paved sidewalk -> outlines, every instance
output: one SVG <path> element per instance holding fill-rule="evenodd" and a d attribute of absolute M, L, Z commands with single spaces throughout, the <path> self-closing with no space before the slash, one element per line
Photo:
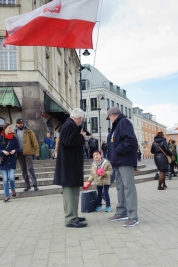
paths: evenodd
<path fill-rule="evenodd" d="M 62 195 L 51 195 L 31 198 L 15 199 L 7 203 L 0 202 L 0 266 L 3 267 L 44 267 L 48 266 L 85 267 L 135 267 L 139 266 L 146 267 L 166 266 L 173 267 L 178 267 L 178 177 L 171 180 L 167 180 L 168 189 L 164 191 L 157 191 L 157 181 L 153 181 L 136 185 L 138 194 L 139 206 L 139 216 L 140 224 L 132 228 L 123 228 L 123 222 L 109 222 L 106 218 L 115 213 L 94 212 L 87 214 L 80 214 L 80 216 L 86 216 L 89 227 L 81 229 L 72 229 L 64 227 L 64 219 L 62 199 Z M 114 211 L 117 202 L 116 197 L 116 189 L 112 188 L 110 192 L 112 207 Z"/>

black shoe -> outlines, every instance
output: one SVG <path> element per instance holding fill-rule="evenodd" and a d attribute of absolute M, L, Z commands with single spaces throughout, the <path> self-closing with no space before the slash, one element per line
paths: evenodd
<path fill-rule="evenodd" d="M 81 222 L 85 221 L 86 220 L 85 217 L 78 217 L 78 221 Z"/>
<path fill-rule="evenodd" d="M 166 189 L 168 187 L 165 185 L 162 187 Z"/>
<path fill-rule="evenodd" d="M 34 186 L 34 191 L 38 191 L 40 189 L 36 186 Z"/>
<path fill-rule="evenodd" d="M 30 190 L 32 188 L 30 187 L 26 187 L 23 191 L 25 192 Z"/>
<path fill-rule="evenodd" d="M 88 226 L 87 225 L 87 223 L 83 223 L 78 221 L 72 224 L 67 224 L 66 227 L 76 228 L 80 228 Z"/>
<path fill-rule="evenodd" d="M 6 198 L 2 201 L 6 203 L 7 202 L 10 200 L 9 197 L 4 197 Z"/>

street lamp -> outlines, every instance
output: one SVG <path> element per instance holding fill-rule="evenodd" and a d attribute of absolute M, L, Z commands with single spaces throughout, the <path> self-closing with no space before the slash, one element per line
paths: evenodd
<path fill-rule="evenodd" d="M 82 77 L 81 73 L 82 71 L 85 67 L 84 68 L 81 64 L 81 49 L 79 49 L 79 55 L 80 67 L 79 71 L 80 75 L 80 81 L 79 79 L 80 87 L 80 107 L 82 110 L 83 106 L 82 93 Z M 85 51 L 83 53 L 84 56 L 89 56 L 90 54 L 88 50 L 86 48 Z"/>
<path fill-rule="evenodd" d="M 98 96 L 97 94 L 98 101 L 98 105 L 99 109 L 98 107 L 99 117 L 99 131 L 100 145 L 100 149 L 101 147 L 101 127 L 100 112 L 101 111 L 100 104 L 100 100 L 105 100 L 105 93 L 103 91 L 99 91 Z"/>

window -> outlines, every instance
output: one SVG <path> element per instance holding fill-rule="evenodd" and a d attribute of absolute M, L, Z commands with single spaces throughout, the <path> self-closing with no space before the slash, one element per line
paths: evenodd
<path fill-rule="evenodd" d="M 92 117 L 91 120 L 91 129 L 92 133 L 97 133 L 98 131 L 98 118 L 96 117 Z"/>
<path fill-rule="evenodd" d="M 131 119 L 131 109 L 130 108 L 128 109 L 129 113 L 129 119 Z"/>
<path fill-rule="evenodd" d="M 137 126 L 139 126 L 139 119 L 137 119 Z"/>
<path fill-rule="evenodd" d="M 114 101 L 111 100 L 111 107 L 114 107 Z"/>
<path fill-rule="evenodd" d="M 12 4 L 15 4 L 17 2 L 14 0 L 0 0 L 0 4 L 10 4 L 8 5 Z"/>
<path fill-rule="evenodd" d="M 83 111 L 86 111 L 86 99 L 83 99 L 82 102 L 82 107 Z"/>
<path fill-rule="evenodd" d="M 91 103 L 91 111 L 97 110 L 97 98 L 92 98 L 90 99 Z"/>
<path fill-rule="evenodd" d="M 17 68 L 17 55 L 16 46 L 8 45 L 5 47 L 3 47 L 4 38 L 0 37 L 0 70 L 16 70 Z"/>
<path fill-rule="evenodd" d="M 123 114 L 123 105 L 121 105 L 121 111 Z"/>
<path fill-rule="evenodd" d="M 125 107 L 125 112 L 126 118 L 128 116 L 127 111 L 127 107 Z"/>
<path fill-rule="evenodd" d="M 106 99 L 106 105 L 107 111 L 110 107 L 110 100 L 108 99 Z"/>
<path fill-rule="evenodd" d="M 116 106 L 119 107 L 119 103 L 116 103 Z"/>

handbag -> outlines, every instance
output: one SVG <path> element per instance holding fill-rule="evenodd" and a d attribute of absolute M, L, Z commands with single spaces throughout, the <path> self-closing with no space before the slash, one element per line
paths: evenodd
<path fill-rule="evenodd" d="M 1 153 L 0 158 L 0 166 L 2 163 L 3 159 L 3 155 Z"/>
<path fill-rule="evenodd" d="M 163 150 L 158 144 L 159 143 L 156 143 L 157 145 L 165 156 L 166 156 L 167 159 L 169 164 L 171 164 L 172 160 L 171 156 L 167 155 Z"/>
<path fill-rule="evenodd" d="M 83 191 L 81 197 L 81 212 L 86 213 L 92 212 L 95 211 L 95 210 L 97 206 L 97 194 L 96 190 L 90 190 L 88 191 Z"/>
<path fill-rule="evenodd" d="M 1 165 L 4 159 L 4 154 L 1 154 L 0 157 L 0 165 Z M 10 141 L 9 141 L 5 149 L 6 150 L 9 145 Z"/>

